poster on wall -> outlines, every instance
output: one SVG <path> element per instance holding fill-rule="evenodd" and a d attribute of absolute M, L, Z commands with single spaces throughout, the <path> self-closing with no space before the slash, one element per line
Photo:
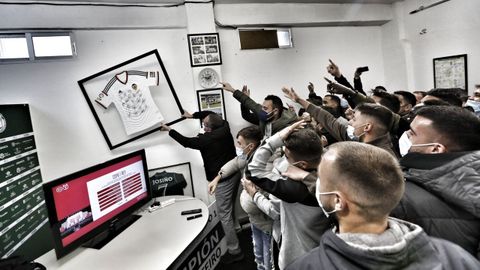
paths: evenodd
<path fill-rule="evenodd" d="M 0 105 L 0 248 L 0 258 L 4 259 L 13 256 L 20 255 L 29 260 L 35 259 L 53 248 L 53 241 L 49 230 L 47 210 L 45 204 L 39 163 L 33 131 L 30 115 L 29 106 L 25 104 L 17 105 Z"/>
<path fill-rule="evenodd" d="M 191 166 L 190 162 L 185 162 L 187 163 L 183 163 L 157 168 L 149 170 L 149 176 L 151 187 L 153 197 L 159 197 L 171 195 L 186 195 L 190 196 L 195 197 L 192 175 Z"/>
<path fill-rule="evenodd" d="M 204 34 L 188 34 L 188 41 L 190 56 L 191 66 L 193 67 L 214 65 L 218 65 L 222 64 L 220 45 L 218 33 L 208 33 Z"/>
<path fill-rule="evenodd" d="M 214 88 L 216 89 L 211 89 L 197 90 L 197 98 L 198 106 L 200 111 L 211 111 L 216 113 L 220 115 L 226 121 L 225 104 L 223 92 L 223 89 L 219 88 Z"/>
<path fill-rule="evenodd" d="M 463 54 L 459 55 L 437 58 L 433 58 L 434 74 L 434 88 L 460 88 L 468 91 L 467 80 L 467 54 Z"/>
<path fill-rule="evenodd" d="M 116 148 L 160 130 L 162 122 L 171 125 L 185 119 L 181 116 L 184 112 L 164 65 L 157 50 L 153 50 L 97 73 L 81 80 L 78 83 L 101 131 L 110 149 Z"/>

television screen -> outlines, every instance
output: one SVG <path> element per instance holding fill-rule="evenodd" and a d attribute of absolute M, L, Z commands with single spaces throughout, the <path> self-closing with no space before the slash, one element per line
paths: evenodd
<path fill-rule="evenodd" d="M 144 150 L 141 150 L 86 169 L 44 184 L 44 189 L 50 224 L 55 244 L 55 249 L 58 259 L 99 234 L 112 228 L 115 222 L 127 217 L 150 200 L 150 187 L 147 181 L 148 172 Z"/>

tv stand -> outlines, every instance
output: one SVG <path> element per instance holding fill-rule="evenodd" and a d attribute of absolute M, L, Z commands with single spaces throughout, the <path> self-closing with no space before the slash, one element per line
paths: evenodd
<path fill-rule="evenodd" d="M 140 215 L 130 215 L 126 217 L 119 220 L 117 220 L 110 225 L 109 229 L 101 233 L 95 237 L 90 241 L 81 246 L 83 247 L 97 249 L 101 249 L 117 236 L 121 233 L 140 218 Z"/>

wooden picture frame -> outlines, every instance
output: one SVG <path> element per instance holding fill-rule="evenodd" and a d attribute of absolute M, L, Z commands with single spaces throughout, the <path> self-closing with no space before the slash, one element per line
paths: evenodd
<path fill-rule="evenodd" d="M 169 195 L 185 195 L 195 197 L 194 185 L 193 184 L 192 171 L 190 162 L 181 163 L 152 169 L 148 169 L 149 182 L 151 186 L 152 194 L 153 197 L 159 197 Z M 179 182 L 183 182 L 181 181 L 182 175 L 185 181 L 186 185 L 182 188 L 183 194 L 172 194 L 174 193 L 178 193 L 179 187 Z M 172 190 L 172 188 L 172 182 L 174 186 Z M 168 184 L 170 184 L 170 190 L 168 185 Z"/>
<path fill-rule="evenodd" d="M 91 111 L 108 145 L 111 150 L 146 136 L 161 129 L 161 122 L 171 125 L 185 119 L 182 115 L 184 111 L 163 63 L 157 50 L 153 50 L 87 77 L 78 81 L 79 85 Z"/>
<path fill-rule="evenodd" d="M 202 34 L 188 34 L 187 36 L 190 56 L 191 67 L 195 67 L 215 65 L 222 65 L 221 51 L 218 33 L 204 33 Z"/>
<path fill-rule="evenodd" d="M 467 54 L 463 54 L 459 55 L 456 55 L 444 57 L 436 58 L 433 59 L 434 85 L 434 88 L 461 88 L 468 92 Z"/>

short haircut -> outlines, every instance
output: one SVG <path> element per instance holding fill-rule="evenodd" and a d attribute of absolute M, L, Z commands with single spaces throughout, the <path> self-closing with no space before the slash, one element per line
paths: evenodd
<path fill-rule="evenodd" d="M 313 129 L 307 128 L 292 132 L 285 141 L 285 146 L 290 152 L 291 157 L 296 161 L 306 161 L 316 166 L 320 162 L 321 156 L 323 152 L 323 148 L 320 137 L 318 135 Z"/>
<path fill-rule="evenodd" d="M 395 91 L 394 94 L 401 95 L 407 103 L 412 105 L 412 107 L 416 105 L 416 98 L 414 94 L 410 92 L 406 91 Z"/>
<path fill-rule="evenodd" d="M 359 112 L 363 115 L 365 115 L 374 119 L 377 124 L 379 124 L 380 128 L 379 131 L 383 132 L 387 132 L 390 128 L 392 124 L 393 120 L 393 114 L 390 110 L 383 106 L 378 104 L 372 103 L 364 103 L 360 105 L 358 105 L 354 110 Z"/>
<path fill-rule="evenodd" d="M 471 151 L 480 150 L 480 119 L 474 114 L 460 107 L 450 106 L 424 106 L 416 112 L 416 116 L 420 116 L 432 121 L 432 126 L 434 130 L 446 138 L 445 146 L 449 152 Z"/>
<path fill-rule="evenodd" d="M 280 116 L 283 112 L 283 103 L 281 99 L 278 96 L 274 95 L 269 95 L 265 97 L 265 100 L 268 100 L 272 101 L 273 106 L 274 110 L 275 108 L 278 109 Z"/>
<path fill-rule="evenodd" d="M 387 92 L 387 90 L 384 86 L 378 85 L 380 86 L 376 86 L 373 90 L 377 90 Z"/>
<path fill-rule="evenodd" d="M 242 129 L 238 132 L 236 137 L 237 139 L 240 135 L 241 136 L 247 141 L 250 143 L 254 143 L 257 145 L 259 144 L 263 137 L 262 133 L 259 127 L 257 126 L 250 126 Z"/>
<path fill-rule="evenodd" d="M 427 93 L 426 91 L 413 91 L 413 94 L 419 94 L 423 97 L 425 97 Z"/>
<path fill-rule="evenodd" d="M 441 100 L 433 99 L 429 99 L 431 100 L 426 100 L 422 102 L 425 106 L 451 106 L 451 104 L 445 101 Z"/>
<path fill-rule="evenodd" d="M 330 99 L 334 101 L 334 102 L 338 104 L 338 106 L 341 106 L 341 100 L 338 96 L 329 94 L 328 94 L 324 96 L 324 100 L 326 97 L 330 97 Z"/>
<path fill-rule="evenodd" d="M 364 143 L 352 142 L 339 142 L 330 146 L 328 151 L 335 151 L 336 155 L 333 167 L 336 171 L 338 177 L 330 183 L 330 188 L 336 189 L 346 194 L 349 200 L 359 207 L 359 214 L 363 216 L 367 221 L 372 221 L 384 218 L 394 209 L 400 200 L 404 192 L 404 178 L 399 164 L 395 158 L 388 152 L 378 147 Z"/>
<path fill-rule="evenodd" d="M 224 123 L 224 121 L 221 117 L 221 116 L 216 113 L 212 113 L 207 116 L 208 118 L 208 126 L 213 130 L 215 130 L 221 127 L 223 127 Z"/>
<path fill-rule="evenodd" d="M 379 103 L 384 106 L 391 110 L 392 112 L 397 113 L 400 109 L 400 101 L 398 97 L 393 94 L 380 90 L 373 89 L 372 91 L 372 95 L 380 98 L 380 102 Z"/>
<path fill-rule="evenodd" d="M 427 96 L 432 96 L 442 100 L 449 103 L 451 105 L 460 107 L 462 106 L 462 102 L 461 98 L 464 94 L 464 90 L 460 88 L 437 88 L 431 90 L 427 92 Z"/>

